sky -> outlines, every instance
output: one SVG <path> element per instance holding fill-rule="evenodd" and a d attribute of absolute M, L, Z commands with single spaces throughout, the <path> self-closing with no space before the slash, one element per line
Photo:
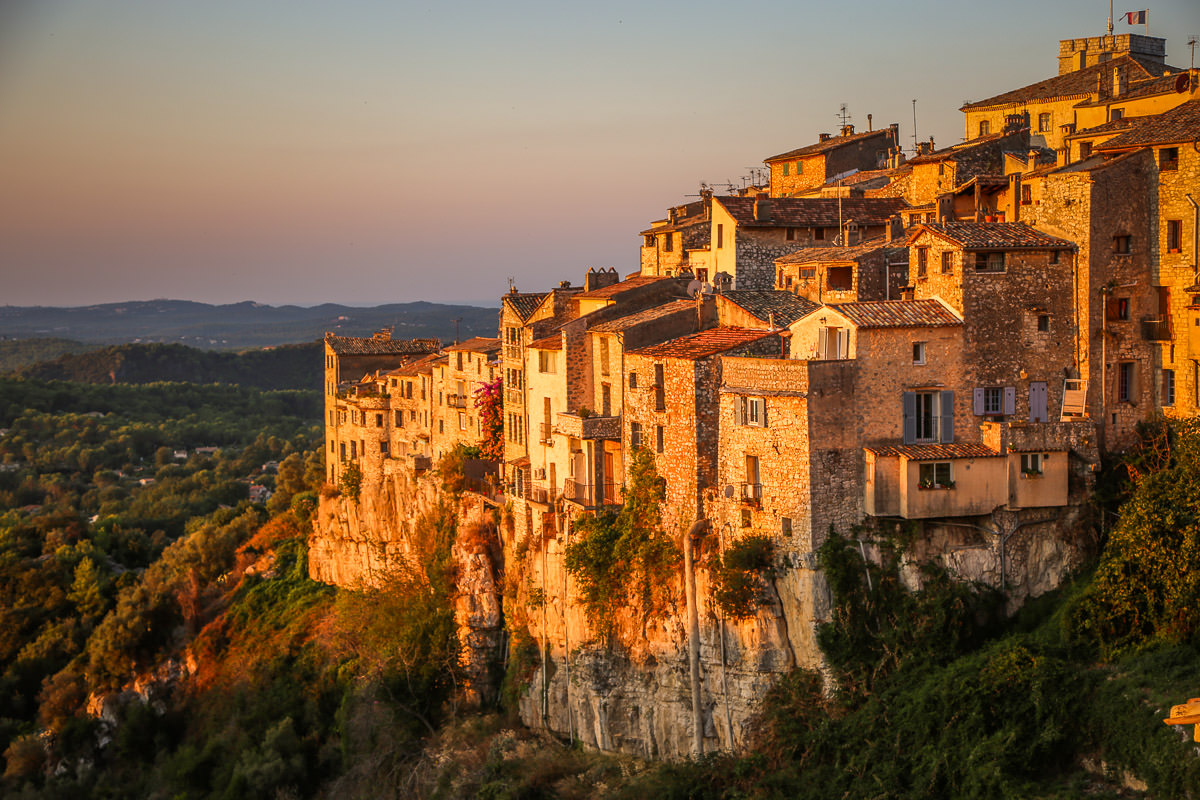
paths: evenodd
<path fill-rule="evenodd" d="M 581 279 L 589 267 L 636 271 L 641 229 L 698 193 L 701 182 L 738 185 L 770 155 L 813 143 L 821 132 L 837 133 L 843 102 L 858 130 L 899 122 L 902 143 L 912 146 L 914 98 L 918 137 L 946 147 L 964 137 L 960 105 L 1055 75 L 1058 39 L 1105 33 L 1109 4 L 1092 0 L 977 2 L 769 2 L 453 2 L 261 0 L 0 0 L 0 305 L 70 306 L 160 298 L 229 303 L 369 305 L 417 300 L 495 305 L 511 279 L 525 292 Z M 1150 35 L 1167 36 L 1167 63 L 1188 67 L 1187 36 L 1200 34 L 1200 2 L 1167 0 L 1150 9 Z M 1126 7 L 1116 6 L 1116 32 L 1145 33 L 1119 20 Z"/>

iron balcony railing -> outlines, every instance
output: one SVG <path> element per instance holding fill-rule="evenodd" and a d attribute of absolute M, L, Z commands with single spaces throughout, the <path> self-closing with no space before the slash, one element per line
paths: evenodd
<path fill-rule="evenodd" d="M 587 484 L 568 479 L 563 483 L 563 498 L 587 508 L 595 508 L 603 506 L 620 504 L 619 485 L 611 481 L 595 484 Z"/>

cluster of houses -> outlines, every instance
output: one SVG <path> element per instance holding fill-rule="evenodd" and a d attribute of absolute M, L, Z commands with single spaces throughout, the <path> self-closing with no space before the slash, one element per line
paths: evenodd
<path fill-rule="evenodd" d="M 896 125 L 820 135 L 817 142 L 766 158 L 770 182 L 723 197 L 707 191 L 642 230 L 639 270 L 589 269 L 581 282 L 503 296 L 498 336 L 455 343 L 326 335 L 326 460 L 331 483 L 353 462 L 367 481 L 398 470 L 426 470 L 457 444 L 477 445 L 485 430 L 473 397 L 478 386 L 503 381 L 503 454 L 498 481 L 512 506 L 518 532 L 553 535 L 580 513 L 618 505 L 633 449 L 652 452 L 668 488 L 663 523 L 674 533 L 703 517 L 732 536 L 744 530 L 776 536 L 803 562 L 831 526 L 843 530 L 867 517 L 910 521 L 959 544 L 1057 524 L 1085 499 L 1101 455 L 1130 446 L 1138 423 L 1159 415 L 1195 415 L 1200 401 L 1200 280 L 1197 269 L 1200 204 L 1200 70 L 1167 66 L 1164 40 L 1137 34 L 1062 40 L 1054 77 L 963 106 L 965 141 L 939 150 L 931 139 L 905 154 Z"/>

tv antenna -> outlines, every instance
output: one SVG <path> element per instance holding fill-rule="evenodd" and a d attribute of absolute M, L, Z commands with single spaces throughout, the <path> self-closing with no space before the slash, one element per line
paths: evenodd
<path fill-rule="evenodd" d="M 834 115 L 840 117 L 842 130 L 844 130 L 847 124 L 852 117 L 845 102 L 840 105 L 839 112 Z"/>
<path fill-rule="evenodd" d="M 914 154 L 918 154 L 917 123 L 916 104 L 918 100 L 914 99 L 912 100 L 913 116 L 913 137 L 914 145 L 913 150 Z"/>
<path fill-rule="evenodd" d="M 515 284 L 515 280 L 513 276 L 508 276 L 507 280 L 508 282 L 510 292 L 515 291 L 516 286 Z"/>
<path fill-rule="evenodd" d="M 455 340 L 455 344 L 459 344 L 459 326 L 463 318 L 459 317 L 452 320 L 455 324 L 456 329 Z"/>
<path fill-rule="evenodd" d="M 1187 41 L 1187 45 L 1190 49 L 1191 53 L 1190 62 L 1190 68 L 1195 68 L 1195 51 L 1198 41 L 1198 37 L 1192 34 Z"/>

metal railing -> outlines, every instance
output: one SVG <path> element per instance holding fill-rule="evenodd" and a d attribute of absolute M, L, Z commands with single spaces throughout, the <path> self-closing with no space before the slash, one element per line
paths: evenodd
<path fill-rule="evenodd" d="M 563 483 L 563 498 L 588 508 L 593 508 L 608 505 L 616 505 L 620 504 L 619 493 L 619 485 L 611 481 L 595 484 L 587 484 L 568 479 Z"/>
<path fill-rule="evenodd" d="M 467 408 L 467 398 L 465 395 L 451 394 L 447 396 L 447 406 L 455 408 L 463 409 Z"/>
<path fill-rule="evenodd" d="M 1143 318 L 1141 321 L 1141 334 L 1143 339 L 1147 341 L 1169 341 L 1172 337 L 1171 320 L 1168 316 L 1167 318 Z"/>
<path fill-rule="evenodd" d="M 763 491 L 761 483 L 744 483 L 740 485 L 740 495 L 741 499 L 744 503 L 757 505 L 761 503 Z"/>

